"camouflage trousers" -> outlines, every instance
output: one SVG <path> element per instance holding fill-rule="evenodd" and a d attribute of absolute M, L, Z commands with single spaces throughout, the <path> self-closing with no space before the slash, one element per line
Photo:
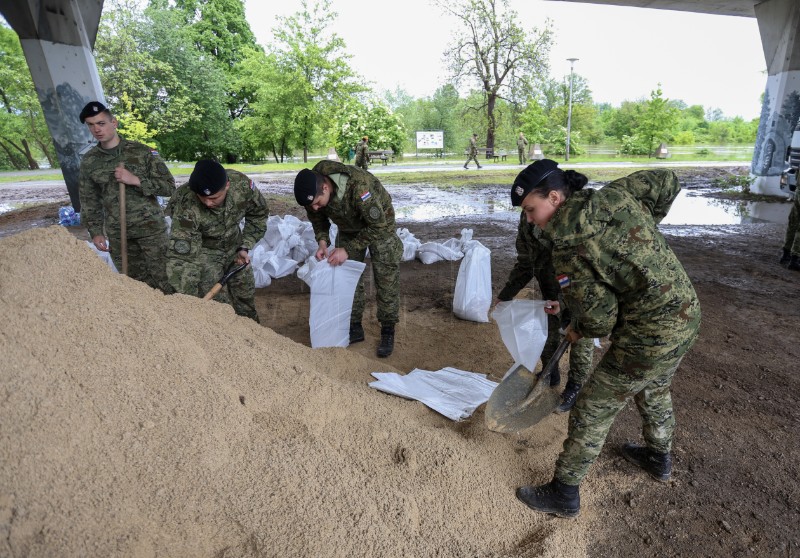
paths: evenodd
<path fill-rule="evenodd" d="M 356 166 L 364 170 L 368 170 L 368 163 L 365 159 L 360 161 L 356 160 L 355 166 Z"/>
<path fill-rule="evenodd" d="M 592 372 L 592 368 L 594 349 L 593 339 L 589 338 L 583 338 L 569 347 L 569 379 L 580 385 L 586 384 Z M 558 316 L 552 315 L 548 315 L 548 337 L 541 356 L 542 366 L 546 367 L 556 350 L 561 340 L 561 336 L 559 332 L 559 320 Z"/>
<path fill-rule="evenodd" d="M 477 166 L 479 167 L 481 166 L 477 158 L 477 154 L 473 155 L 474 154 L 470 154 L 463 167 L 467 167 L 470 162 L 470 161 L 474 160 Z"/>
<path fill-rule="evenodd" d="M 170 257 L 167 262 L 167 274 L 171 285 L 176 292 L 203 298 L 231 267 L 234 256 L 204 250 L 199 253 L 197 259 L 193 261 L 189 261 L 176 257 Z M 247 317 L 261 323 L 255 307 L 255 284 L 252 266 L 248 266 L 230 278 L 220 291 L 212 300 L 225 304 L 230 304 L 237 315 Z"/>
<path fill-rule="evenodd" d="M 670 389 L 673 377 L 685 353 L 681 350 L 679 356 L 668 356 L 651 363 L 635 377 L 622 373 L 625 366 L 620 360 L 619 352 L 612 346 L 606 353 L 579 395 L 576 403 L 569 416 L 568 435 L 556 463 L 555 478 L 566 484 L 578 486 L 601 451 L 614 419 L 632 396 L 642 418 L 644 442 L 648 448 L 659 453 L 670 453 L 675 425 Z"/>
<path fill-rule="evenodd" d="M 167 294 L 174 292 L 171 288 L 166 273 L 166 258 L 168 243 L 166 231 L 157 234 L 140 238 L 127 238 L 128 276 L 144 283 Z M 118 271 L 122 274 L 122 251 L 120 238 L 109 235 L 108 240 L 111 257 Z"/>
<path fill-rule="evenodd" d="M 793 205 L 790 212 L 788 220 L 787 229 L 785 237 L 785 242 L 783 248 L 788 251 L 793 255 L 800 256 L 800 192 L 796 192 Z"/>
<path fill-rule="evenodd" d="M 524 147 L 522 148 L 518 148 L 518 152 L 519 162 L 521 164 L 525 164 L 526 160 L 525 151 Z"/>
<path fill-rule="evenodd" d="M 396 324 L 399 320 L 399 312 L 400 262 L 403 250 L 402 242 L 394 232 L 385 238 L 370 244 L 369 249 L 377 303 L 377 319 L 382 324 Z M 365 307 L 365 281 L 363 273 L 355 290 L 350 322 L 355 323 L 361 322 Z M 351 246 L 352 238 L 342 234 L 337 239 L 337 246 L 344 248 L 348 252 L 349 259 L 364 262 L 366 250 L 356 250 Z"/>

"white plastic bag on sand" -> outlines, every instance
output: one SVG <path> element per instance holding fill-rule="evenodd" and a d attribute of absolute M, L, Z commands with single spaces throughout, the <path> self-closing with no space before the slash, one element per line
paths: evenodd
<path fill-rule="evenodd" d="M 453 261 L 461 259 L 464 254 L 460 250 L 452 248 L 442 243 L 428 242 L 420 245 L 416 256 L 425 264 L 431 264 L 442 260 Z"/>
<path fill-rule="evenodd" d="M 91 241 L 86 241 L 86 243 L 90 248 L 94 252 L 116 273 L 119 273 L 113 261 L 109 252 L 104 252 L 97 249 Z"/>
<path fill-rule="evenodd" d="M 349 343 L 349 328 L 354 292 L 366 264 L 352 260 L 348 260 L 340 266 L 331 266 L 326 260 L 318 261 L 311 257 L 297 272 L 298 277 L 308 284 L 311 290 L 309 323 L 312 348 L 327 347 L 347 347 Z"/>
<path fill-rule="evenodd" d="M 460 265 L 455 287 L 453 306 L 454 314 L 461 319 L 479 322 L 489 322 L 488 313 L 492 302 L 490 250 L 477 241 L 470 241 L 465 251 L 465 256 Z"/>
<path fill-rule="evenodd" d="M 546 302 L 542 300 L 513 300 L 498 303 L 492 314 L 492 318 L 497 322 L 503 342 L 514 360 L 513 370 L 520 364 L 530 371 L 534 370 L 546 343 L 548 335 L 548 324 L 547 315 L 544 311 Z"/>
<path fill-rule="evenodd" d="M 455 421 L 459 421 L 470 417 L 475 409 L 488 400 L 497 383 L 487 379 L 486 375 L 461 370 L 450 367 L 446 367 L 436 372 L 418 369 L 413 370 L 405 376 L 389 372 L 373 372 L 372 376 L 378 380 L 369 383 L 370 387 L 398 396 L 419 401 L 430 408 Z"/>
<path fill-rule="evenodd" d="M 403 250 L 402 261 L 409 261 L 414 259 L 421 244 L 421 242 L 406 228 L 398 228 L 396 231 L 397 236 L 400 238 L 403 244 Z"/>

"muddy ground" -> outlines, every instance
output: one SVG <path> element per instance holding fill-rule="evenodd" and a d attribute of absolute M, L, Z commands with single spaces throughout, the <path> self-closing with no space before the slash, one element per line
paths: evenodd
<path fill-rule="evenodd" d="M 678 427 L 674 447 L 675 468 L 672 481 L 663 485 L 652 481 L 619 456 L 617 449 L 623 442 L 640 440 L 640 421 L 632 403 L 617 418 L 602 453 L 582 487 L 583 494 L 595 491 L 581 512 L 588 524 L 591 556 L 800 556 L 800 479 L 799 470 L 800 382 L 798 378 L 800 314 L 800 273 L 788 271 L 777 264 L 785 226 L 773 224 L 750 224 L 733 226 L 663 227 L 663 231 L 687 270 L 701 299 L 703 318 L 700 340 L 684 360 L 672 387 Z M 418 367 L 433 370 L 448 366 L 501 376 L 511 363 L 493 325 L 461 321 L 452 316 L 451 305 L 459 262 L 445 262 L 429 265 L 414 261 L 401 264 L 402 310 L 395 352 L 385 363 L 403 372 Z M 473 235 L 492 250 L 492 272 L 495 294 L 502 286 L 514 262 L 515 219 L 501 216 L 469 216 L 399 224 L 410 229 L 421 241 L 441 241 L 458 236 L 462 228 L 473 228 Z M 286 277 L 257 292 L 257 304 L 263 324 L 292 339 L 308 345 L 308 287 L 295 277 Z M 56 223 L 61 200 L 0 215 L 0 236 Z M 288 179 L 264 177 L 261 184 L 270 199 L 272 215 L 299 214 L 288 194 Z M 373 356 L 379 328 L 370 305 L 365 320 L 367 340 L 348 349 Z M 728 170 L 679 170 L 682 181 L 700 189 Z M 536 432 L 507 437 L 520 453 L 536 451 Z M 452 426 L 464 436 L 484 425 L 481 408 L 471 420 Z M 552 471 L 531 471 L 531 483 L 547 482 Z M 75 226 L 71 231 L 81 238 L 85 231 Z M 522 295 L 536 296 L 535 289 Z"/>

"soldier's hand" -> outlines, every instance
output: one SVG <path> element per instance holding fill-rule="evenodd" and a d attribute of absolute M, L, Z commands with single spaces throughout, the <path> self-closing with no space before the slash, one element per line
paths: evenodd
<path fill-rule="evenodd" d="M 343 264 L 348 258 L 348 254 L 346 250 L 342 248 L 335 248 L 329 255 L 327 260 L 329 264 L 333 266 L 337 266 Z"/>
<path fill-rule="evenodd" d="M 318 244 L 318 249 L 315 254 L 317 261 L 321 261 L 323 259 L 327 257 L 327 243 L 321 240 Z"/>
<path fill-rule="evenodd" d="M 240 250 L 237 254 L 237 256 L 235 261 L 236 265 L 241 265 L 246 263 L 250 263 L 249 251 L 245 250 Z"/>
<path fill-rule="evenodd" d="M 125 168 L 123 163 L 120 163 L 115 169 L 114 173 L 115 175 L 115 179 L 117 182 L 121 182 L 127 185 L 137 186 L 141 186 L 141 182 L 139 178 L 135 175 Z"/>
<path fill-rule="evenodd" d="M 557 314 L 560 310 L 560 305 L 559 301 L 547 300 L 544 309 L 545 313 L 553 315 Z"/>
<path fill-rule="evenodd" d="M 96 249 L 105 252 L 109 251 L 107 240 L 103 235 L 97 235 L 92 238 L 92 242 Z"/>

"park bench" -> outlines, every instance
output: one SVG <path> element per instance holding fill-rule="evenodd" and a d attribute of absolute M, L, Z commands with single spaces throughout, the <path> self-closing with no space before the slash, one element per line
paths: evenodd
<path fill-rule="evenodd" d="M 393 150 L 376 150 L 372 151 L 367 151 L 370 161 L 380 160 L 384 166 L 388 164 L 389 158 L 393 162 L 395 161 L 394 154 Z"/>
<path fill-rule="evenodd" d="M 482 156 L 486 159 L 490 159 L 494 162 L 501 160 L 505 161 L 507 156 L 506 150 L 498 150 L 495 154 L 495 150 L 492 148 L 478 147 L 477 150 L 478 156 Z M 464 151 L 464 155 L 469 155 L 469 151 L 468 149 Z"/>

